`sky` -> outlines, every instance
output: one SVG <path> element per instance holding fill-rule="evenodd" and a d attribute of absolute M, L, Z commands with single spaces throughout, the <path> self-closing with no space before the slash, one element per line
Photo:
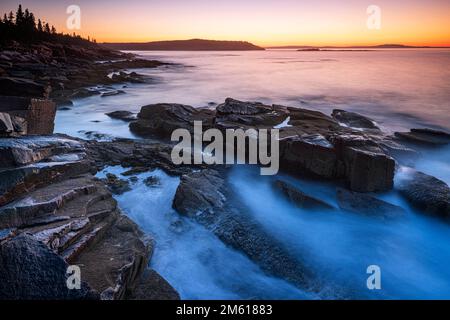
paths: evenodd
<path fill-rule="evenodd" d="M 262 46 L 303 45 L 319 46 L 324 45 L 370 45 L 390 43 L 413 45 L 450 46 L 450 0 L 345 0 L 306 1 L 302 0 L 119 0 L 27 0 L 22 1 L 0 0 L 0 13 L 15 11 L 19 3 L 28 8 L 38 17 L 55 25 L 58 31 L 81 34 L 82 36 L 94 38 L 99 42 L 139 42 L 198 38 L 222 40 L 243 40 Z M 66 23 L 68 16 L 66 10 L 69 5 L 79 5 L 81 12 L 81 30 L 68 30 Z M 369 29 L 366 24 L 369 17 L 367 9 L 371 4 L 380 7 L 381 29 Z"/>

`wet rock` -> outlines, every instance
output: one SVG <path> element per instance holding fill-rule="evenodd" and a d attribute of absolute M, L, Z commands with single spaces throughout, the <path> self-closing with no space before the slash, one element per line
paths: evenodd
<path fill-rule="evenodd" d="M 126 111 L 123 110 L 119 111 L 115 111 L 107 113 L 105 114 L 114 119 L 117 119 L 129 122 L 129 121 L 133 121 L 137 119 L 135 114 L 129 111 Z"/>
<path fill-rule="evenodd" d="M 0 281 L 2 284 L 0 287 L 0 299 L 13 299 L 54 300 L 77 299 L 97 299 L 100 297 L 83 281 L 80 290 L 69 290 L 67 286 L 67 270 L 68 264 L 59 256 L 53 252 L 43 244 L 30 235 L 23 234 L 1 244 L 0 247 Z"/>
<path fill-rule="evenodd" d="M 204 130 L 205 130 L 212 126 L 214 112 L 206 109 L 196 109 L 190 106 L 178 104 L 171 104 L 163 103 L 161 104 L 155 104 L 142 107 L 138 115 L 138 120 L 130 123 L 130 130 L 137 135 L 145 136 L 154 135 L 166 138 L 170 138 L 173 131 L 177 129 L 186 129 L 192 132 L 193 130 L 194 121 L 197 120 L 202 121 Z"/>
<path fill-rule="evenodd" d="M 289 128 L 283 128 L 281 137 L 284 137 L 294 135 L 315 134 L 319 134 L 325 137 L 327 137 L 330 133 L 335 131 L 344 132 L 349 129 L 341 127 L 335 119 L 318 111 L 301 108 L 288 107 L 289 115 L 290 119 L 289 124 L 293 127 Z"/>
<path fill-rule="evenodd" d="M 285 120 L 288 115 L 287 108 L 280 106 L 271 106 L 265 105 L 259 102 L 245 102 L 237 100 L 231 98 L 227 98 L 224 103 L 217 106 L 216 111 L 215 126 L 221 129 L 243 128 L 245 129 L 253 127 L 264 128 L 271 128 Z"/>
<path fill-rule="evenodd" d="M 308 195 L 291 184 L 281 180 L 277 180 L 273 182 L 273 186 L 285 196 L 290 202 L 294 203 L 298 207 L 307 209 L 328 210 L 334 209 L 332 206 L 325 202 Z"/>
<path fill-rule="evenodd" d="M 161 183 L 160 179 L 156 176 L 150 176 L 147 178 L 143 180 L 144 184 L 149 187 L 156 187 L 160 185 Z"/>
<path fill-rule="evenodd" d="M 413 205 L 427 213 L 447 219 L 450 217 L 450 188 L 446 183 L 434 177 L 412 169 L 406 168 L 402 168 L 397 181 L 396 182 L 396 189 Z"/>
<path fill-rule="evenodd" d="M 10 115 L 6 113 L 0 113 L 0 136 L 3 135 L 8 135 L 14 131 L 14 129 Z"/>
<path fill-rule="evenodd" d="M 272 107 L 263 104 L 258 102 L 245 102 L 237 100 L 231 98 L 227 98 L 224 104 L 217 106 L 216 110 L 219 115 L 226 115 L 230 114 L 241 115 L 254 115 L 258 114 L 271 112 L 273 110 Z"/>
<path fill-rule="evenodd" d="M 0 206 L 4 205 L 33 190 L 53 183 L 89 172 L 92 170 L 90 161 L 81 160 L 83 161 L 52 163 L 49 166 L 44 163 L 35 164 L 24 167 L 13 168 L 0 171 Z"/>
<path fill-rule="evenodd" d="M 153 240 L 142 233 L 139 229 L 137 225 L 124 215 L 120 215 L 101 240 L 94 243 L 81 253 L 72 263 L 80 265 L 84 279 L 92 288 L 101 293 L 101 298 L 106 300 L 117 299 L 124 299 L 127 293 L 133 291 L 136 287 L 143 273 L 146 269 L 153 250 Z M 155 291 L 159 290 L 155 287 Z"/>
<path fill-rule="evenodd" d="M 450 143 L 450 133 L 438 130 L 428 129 L 411 129 L 410 132 L 395 132 L 395 136 L 399 139 L 413 144 L 427 146 L 441 146 L 446 145 Z"/>
<path fill-rule="evenodd" d="M 404 209 L 398 206 L 388 203 L 384 201 L 363 193 L 354 192 L 339 188 L 337 191 L 337 198 L 339 206 L 342 210 L 358 214 L 376 217 L 380 218 L 387 219 L 397 218 L 405 215 L 406 213 Z"/>
<path fill-rule="evenodd" d="M 332 117 L 341 123 L 353 128 L 364 129 L 372 129 L 379 130 L 379 128 L 372 119 L 366 117 L 354 112 L 349 112 L 344 110 L 338 109 L 334 109 L 332 112 Z"/>
<path fill-rule="evenodd" d="M 280 139 L 280 166 L 283 168 L 293 172 L 304 174 L 310 174 L 318 177 L 329 178 L 334 178 L 336 174 L 337 156 L 333 146 L 321 134 L 319 134 L 296 136 Z"/>
<path fill-rule="evenodd" d="M 395 169 L 395 160 L 384 152 L 377 143 L 363 136 L 345 135 L 339 135 L 332 138 L 332 142 L 336 150 L 340 160 L 338 166 L 338 176 L 344 176 L 350 189 L 359 192 L 369 192 L 390 190 L 393 186 L 393 180 Z"/>
<path fill-rule="evenodd" d="M 117 194 L 119 195 L 131 190 L 131 188 L 128 180 L 119 179 L 116 175 L 109 173 L 106 175 L 106 179 L 105 182 L 108 187 L 112 193 Z"/>
<path fill-rule="evenodd" d="M 51 156 L 64 153 L 79 152 L 83 152 L 84 148 L 78 141 L 64 137 L 52 136 L 27 136 L 27 137 L 7 139 L 0 139 L 0 167 L 7 167 L 24 165 L 43 160 Z"/>
<path fill-rule="evenodd" d="M 204 165 L 186 165 L 180 166 L 174 164 L 171 158 L 172 146 L 167 144 L 133 140 L 129 139 L 116 139 L 112 141 L 90 141 L 85 144 L 90 158 L 94 160 L 96 165 L 100 169 L 107 165 L 119 165 L 129 168 L 127 175 L 149 171 L 157 168 L 161 169 L 170 175 L 180 175 L 188 173 L 195 169 L 204 168 Z"/>
<path fill-rule="evenodd" d="M 210 217 L 215 209 L 223 208 L 225 204 L 225 198 L 223 189 L 225 183 L 219 172 L 209 169 L 182 176 L 180 183 L 173 201 L 173 207 L 179 212 L 188 216 L 209 220 Z M 197 215 L 200 211 L 202 215 Z"/>

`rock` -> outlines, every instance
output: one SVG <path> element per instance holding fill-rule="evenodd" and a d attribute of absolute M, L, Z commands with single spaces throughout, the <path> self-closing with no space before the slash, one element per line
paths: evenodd
<path fill-rule="evenodd" d="M 29 235 L 22 234 L 0 245 L 0 281 L 2 284 L 0 287 L 0 299 L 22 300 L 26 299 L 37 300 L 55 300 L 78 299 L 98 299 L 99 295 L 92 291 L 86 283 L 82 281 L 81 290 L 69 290 L 67 286 L 67 271 L 68 265 L 63 259 L 33 237 Z"/>
<path fill-rule="evenodd" d="M 265 105 L 259 102 L 245 102 L 237 100 L 231 98 L 227 98 L 224 103 L 217 106 L 216 111 L 215 126 L 220 129 L 228 129 L 241 128 L 245 129 L 252 128 L 271 128 L 285 120 L 288 115 L 287 108 L 280 106 L 271 106 Z"/>
<path fill-rule="evenodd" d="M 270 112 L 274 109 L 272 107 L 264 105 L 258 102 L 244 102 L 230 98 L 227 98 L 224 104 L 220 104 L 220 105 L 216 107 L 216 110 L 219 115 L 226 115 L 230 114 L 241 115 L 253 115 Z"/>
<path fill-rule="evenodd" d="M 143 273 L 146 269 L 153 250 L 153 240 L 145 235 L 139 230 L 138 226 L 127 217 L 123 215 L 119 215 L 117 219 L 100 241 L 95 242 L 83 251 L 72 263 L 81 266 L 81 272 L 84 276 L 85 281 L 94 289 L 101 293 L 101 298 L 105 300 L 118 299 L 125 299 L 127 294 L 135 289 Z M 159 289 L 155 287 L 155 292 Z"/>
<path fill-rule="evenodd" d="M 51 163 L 48 165 L 40 163 L 17 168 L 13 168 L 0 171 L 0 206 L 4 205 L 33 190 L 56 182 L 86 173 L 92 170 L 90 161 L 83 160 L 82 161 Z"/>
<path fill-rule="evenodd" d="M 132 292 L 132 294 L 126 299 L 135 300 L 180 300 L 180 297 L 177 291 L 160 275 L 156 271 L 151 269 L 147 269 L 143 274 L 136 288 Z"/>
<path fill-rule="evenodd" d="M 395 186 L 404 197 L 415 206 L 427 213 L 447 219 L 450 217 L 450 188 L 446 183 L 434 177 L 410 168 L 402 168 Z"/>
<path fill-rule="evenodd" d="M 81 143 L 75 140 L 64 137 L 54 136 L 26 136 L 26 137 L 6 139 L 0 139 L 0 167 L 6 167 L 26 165 L 35 162 L 41 161 L 52 156 L 67 153 L 74 153 L 83 152 L 84 148 Z"/>
<path fill-rule="evenodd" d="M 187 216 L 205 219 L 209 219 L 209 215 L 212 214 L 215 209 L 223 208 L 225 200 L 225 196 L 223 195 L 224 181 L 221 177 L 219 172 L 208 169 L 182 176 L 180 183 L 173 201 L 173 207 L 179 212 Z M 197 215 L 200 211 L 202 215 Z"/>
<path fill-rule="evenodd" d="M 346 111 L 338 109 L 334 109 L 332 112 L 332 117 L 340 123 L 353 128 L 362 129 L 370 129 L 381 130 L 375 123 L 372 119 L 368 118 L 357 113 L 351 112 Z"/>
<path fill-rule="evenodd" d="M 347 182 L 348 186 L 352 191 L 363 192 L 385 191 L 392 189 L 395 169 L 395 160 L 389 156 L 373 141 L 362 136 L 346 135 L 337 135 L 332 138 L 332 142 L 336 150 L 339 159 L 338 170 L 338 176 L 343 176 Z"/>
<path fill-rule="evenodd" d="M 13 126 L 15 132 L 20 135 L 26 135 L 28 130 L 27 128 L 28 126 L 27 120 L 21 117 L 17 116 L 12 116 L 11 119 Z"/>
<path fill-rule="evenodd" d="M 294 136 L 280 139 L 280 166 L 285 169 L 292 172 L 304 174 L 309 174 L 317 177 L 328 178 L 334 178 L 336 175 L 337 155 L 332 144 L 326 140 L 321 134 L 305 135 L 301 136 Z"/>
<path fill-rule="evenodd" d="M 337 191 L 337 198 L 339 206 L 343 210 L 359 214 L 387 219 L 397 218 L 405 215 L 406 213 L 404 209 L 398 206 L 388 203 L 384 201 L 363 193 L 354 192 L 339 188 Z"/>
<path fill-rule="evenodd" d="M 22 78 L 6 77 L 0 77 L 0 95 L 12 96 L 31 97 L 36 97 L 43 98 L 46 91 L 45 90 L 45 86 L 36 82 L 32 80 Z"/>
<path fill-rule="evenodd" d="M 161 183 L 160 179 L 156 176 L 150 176 L 147 178 L 143 180 L 144 184 L 149 187 L 156 187 L 160 185 Z"/>
<path fill-rule="evenodd" d="M 173 131 L 177 129 L 186 129 L 192 132 L 193 130 L 194 121 L 197 120 L 202 121 L 204 131 L 205 130 L 212 126 L 214 112 L 206 109 L 200 109 L 198 110 L 190 106 L 178 104 L 171 104 L 163 103 L 144 106 L 138 114 L 138 120 L 130 123 L 130 130 L 137 135 L 145 136 L 154 135 L 166 138 L 170 138 Z"/>
<path fill-rule="evenodd" d="M 129 111 L 125 111 L 121 110 L 123 111 L 115 111 L 107 113 L 105 114 L 114 119 L 117 119 L 129 122 L 129 121 L 133 121 L 137 119 L 135 114 Z"/>
<path fill-rule="evenodd" d="M 308 195 L 302 191 L 290 184 L 281 180 L 275 180 L 273 186 L 285 196 L 289 201 L 293 203 L 300 208 L 321 210 L 329 210 L 334 209 L 334 207 L 325 202 Z"/>
<path fill-rule="evenodd" d="M 450 133 L 442 131 L 430 129 L 411 129 L 410 132 L 395 132 L 395 136 L 399 139 L 410 143 L 418 145 L 431 146 L 441 146 L 446 145 L 450 143 Z"/>
<path fill-rule="evenodd" d="M 119 179 L 116 175 L 109 173 L 106 175 L 106 179 L 105 182 L 108 187 L 112 193 L 117 194 L 119 195 L 131 190 L 131 188 L 128 180 Z"/>
<path fill-rule="evenodd" d="M 144 173 L 150 170 L 148 169 L 150 168 L 142 167 L 136 167 L 132 169 L 130 169 L 122 173 L 121 174 L 121 175 L 126 176 L 134 175 L 137 174 Z"/>
<path fill-rule="evenodd" d="M 106 97 L 118 95 L 123 94 L 127 93 L 126 92 L 122 90 L 115 90 L 113 91 L 105 92 L 101 94 L 101 97 Z"/>
<path fill-rule="evenodd" d="M 14 126 L 13 126 L 11 118 L 9 114 L 5 113 L 0 113 L 0 136 L 3 135 L 7 135 L 11 134 L 14 130 Z"/>

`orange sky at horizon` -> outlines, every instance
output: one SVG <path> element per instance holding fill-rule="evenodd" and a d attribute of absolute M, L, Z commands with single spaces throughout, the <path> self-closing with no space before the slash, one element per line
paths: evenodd
<path fill-rule="evenodd" d="M 450 1 L 446 0 L 423 1 L 413 0 L 390 1 L 386 0 L 370 1 L 355 0 L 345 1 L 331 0 L 318 2 L 294 0 L 282 0 L 276 1 L 262 0 L 234 1 L 179 0 L 165 1 L 159 0 L 149 1 L 129 0 L 125 3 L 121 1 L 96 1 L 78 0 L 81 11 L 81 30 L 67 30 L 66 25 L 67 14 L 65 8 L 76 1 L 21 1 L 23 7 L 27 7 L 38 16 L 53 24 L 60 31 L 80 34 L 85 37 L 89 36 L 100 42 L 142 42 L 164 40 L 178 40 L 196 38 L 223 40 L 243 40 L 262 46 L 304 45 L 325 46 L 375 45 L 389 43 L 409 45 L 442 46 L 450 46 Z M 368 16 L 366 9 L 372 2 L 381 8 L 381 30 L 371 30 L 367 28 L 366 23 Z M 4 0 L 0 5 L 1 12 L 15 11 L 18 5 L 17 1 Z"/>

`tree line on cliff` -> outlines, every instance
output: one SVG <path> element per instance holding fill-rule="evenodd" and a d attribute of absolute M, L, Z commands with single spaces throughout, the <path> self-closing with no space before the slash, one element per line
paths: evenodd
<path fill-rule="evenodd" d="M 8 13 L 4 13 L 2 18 L 0 18 L 0 45 L 5 45 L 10 43 L 13 41 L 26 44 L 31 44 L 43 41 L 56 41 L 65 44 L 72 44 L 87 45 L 95 43 L 97 41 L 83 38 L 79 35 L 74 34 L 65 34 L 57 31 L 55 27 L 47 22 L 43 21 L 35 16 L 27 7 L 24 11 L 20 4 L 15 14 L 12 11 Z"/>

